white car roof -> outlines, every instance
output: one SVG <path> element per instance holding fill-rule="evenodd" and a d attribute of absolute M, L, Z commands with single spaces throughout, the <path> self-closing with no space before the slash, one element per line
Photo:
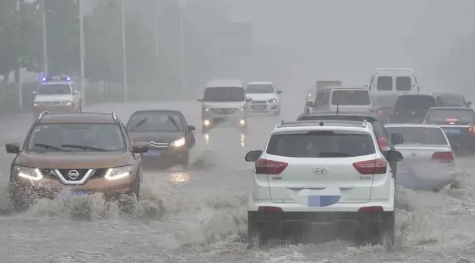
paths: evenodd
<path fill-rule="evenodd" d="M 40 86 L 44 85 L 48 85 L 63 84 L 69 84 L 73 82 L 70 81 L 52 81 L 48 82 L 44 82 L 40 84 Z"/>
<path fill-rule="evenodd" d="M 327 130 L 332 131 L 330 130 L 352 131 L 373 133 L 372 126 L 370 122 L 362 121 L 364 122 L 352 121 L 334 121 L 331 120 L 327 121 L 307 121 L 285 122 L 281 122 L 277 124 L 272 133 L 282 132 L 295 131 L 305 131 L 310 129 L 315 130 L 319 130 L 323 131 Z M 319 125 L 320 122 L 327 123 L 326 125 Z"/>
<path fill-rule="evenodd" d="M 273 82 L 260 81 L 258 82 L 248 82 L 247 85 L 274 85 Z"/>
<path fill-rule="evenodd" d="M 229 87 L 243 87 L 243 84 L 241 80 L 233 79 L 216 79 L 214 80 L 209 80 L 206 86 L 208 88 Z"/>

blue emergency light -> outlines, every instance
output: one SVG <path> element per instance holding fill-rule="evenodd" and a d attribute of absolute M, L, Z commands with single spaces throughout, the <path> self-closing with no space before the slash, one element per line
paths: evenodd
<path fill-rule="evenodd" d="M 41 82 L 58 81 L 71 81 L 71 77 L 67 75 L 61 75 L 63 76 L 59 76 L 45 77 L 45 76 L 41 78 Z"/>

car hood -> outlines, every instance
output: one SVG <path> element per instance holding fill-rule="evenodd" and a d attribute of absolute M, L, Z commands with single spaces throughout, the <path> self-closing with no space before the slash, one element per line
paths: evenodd
<path fill-rule="evenodd" d="M 129 132 L 129 135 L 133 142 L 149 142 L 153 141 L 156 143 L 170 143 L 183 137 L 184 137 L 184 133 L 182 132 Z"/>
<path fill-rule="evenodd" d="M 16 165 L 30 167 L 45 169 L 94 169 L 114 167 L 127 165 L 131 154 L 127 152 L 127 153 L 83 152 L 69 152 L 66 154 L 63 152 L 51 152 L 47 153 L 21 153 L 16 160 Z"/>
<path fill-rule="evenodd" d="M 203 102 L 203 106 L 213 108 L 233 108 L 244 107 L 246 103 L 247 102 L 240 101 L 242 102 Z"/>
<path fill-rule="evenodd" d="M 277 98 L 276 94 L 272 93 L 264 93 L 262 94 L 246 94 L 246 97 L 250 98 L 254 101 L 266 101 L 270 99 L 277 99 Z"/>
<path fill-rule="evenodd" d="M 34 101 L 39 102 L 60 101 L 72 100 L 73 99 L 72 95 L 36 95 Z"/>

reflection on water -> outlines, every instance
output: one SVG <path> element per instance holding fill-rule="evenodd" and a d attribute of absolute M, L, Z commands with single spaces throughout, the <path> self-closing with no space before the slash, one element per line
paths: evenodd
<path fill-rule="evenodd" d="M 242 133 L 240 135 L 240 143 L 243 148 L 245 145 L 245 143 L 246 135 Z M 209 133 L 205 133 L 204 136 L 205 143 L 207 146 L 210 142 L 210 137 Z M 234 140 L 233 138 L 232 140 Z"/>
<path fill-rule="evenodd" d="M 206 145 L 209 144 L 209 134 L 207 133 L 203 135 L 205 136 L 204 137 Z"/>
<path fill-rule="evenodd" d="M 170 182 L 177 183 L 185 183 L 189 181 L 190 179 L 190 175 L 184 172 L 177 172 L 175 173 L 171 173 L 170 176 Z"/>
<path fill-rule="evenodd" d="M 242 147 L 246 146 L 245 145 L 245 134 L 240 134 L 241 144 Z"/>

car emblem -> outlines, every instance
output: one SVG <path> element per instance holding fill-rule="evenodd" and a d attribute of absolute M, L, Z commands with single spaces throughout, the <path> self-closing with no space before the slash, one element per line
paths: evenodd
<path fill-rule="evenodd" d="M 318 175 L 322 175 L 327 173 L 327 169 L 323 167 L 318 167 L 314 169 L 313 172 Z"/>
<path fill-rule="evenodd" d="M 70 170 L 68 173 L 68 177 L 73 180 L 77 179 L 79 176 L 79 172 L 76 170 Z"/>

